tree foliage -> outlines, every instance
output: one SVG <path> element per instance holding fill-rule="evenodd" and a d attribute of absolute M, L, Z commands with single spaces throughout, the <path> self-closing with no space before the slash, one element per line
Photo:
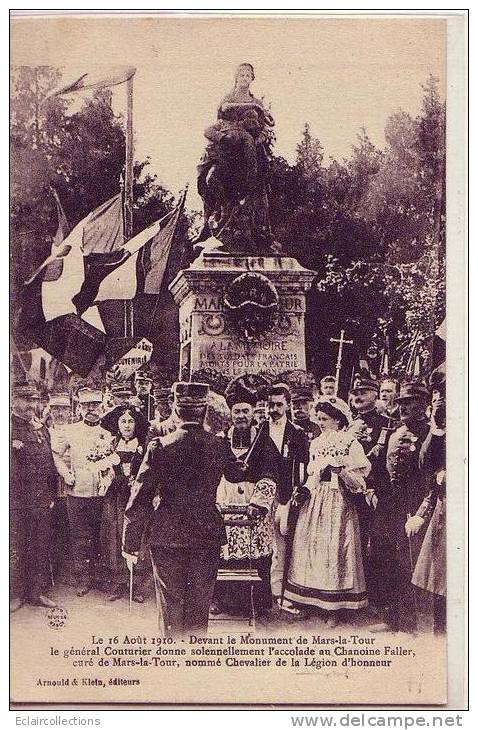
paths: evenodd
<path fill-rule="evenodd" d="M 273 227 L 286 252 L 298 258 L 302 264 L 318 272 L 317 281 L 309 297 L 308 334 L 309 362 L 317 369 L 332 369 L 337 354 L 328 341 L 344 326 L 354 340 L 354 356 L 367 355 L 378 358 L 385 331 L 391 339 L 397 372 L 402 369 L 407 357 L 407 346 L 416 332 L 420 332 L 422 357 L 425 367 L 431 364 L 433 334 L 445 313 L 445 106 L 438 93 L 437 79 L 431 76 L 424 85 L 422 110 L 415 118 L 403 110 L 390 115 L 385 128 L 386 147 L 380 151 L 370 140 L 364 128 L 359 131 L 349 159 L 325 161 L 320 139 L 313 138 L 309 124 L 305 124 L 294 166 L 276 157 L 272 163 L 270 203 Z"/>
<path fill-rule="evenodd" d="M 12 295 L 11 299 L 13 320 L 18 309 L 22 284 L 49 253 L 57 225 L 57 214 L 52 189 L 57 191 L 70 226 L 74 225 L 104 201 L 120 192 L 125 165 L 125 126 L 123 116 L 114 113 L 111 104 L 111 90 L 105 89 L 88 93 L 85 99 L 76 94 L 63 97 L 49 95 L 61 83 L 61 73 L 57 68 L 45 67 L 17 67 L 12 70 L 11 121 L 11 246 Z M 150 162 L 148 158 L 134 163 L 133 209 L 134 233 L 138 232 L 171 209 L 175 202 L 173 197 L 150 171 Z M 184 214 L 178 225 L 178 238 L 185 237 L 189 224 Z M 180 256 L 175 255 L 169 273 L 173 277 L 179 267 Z"/>

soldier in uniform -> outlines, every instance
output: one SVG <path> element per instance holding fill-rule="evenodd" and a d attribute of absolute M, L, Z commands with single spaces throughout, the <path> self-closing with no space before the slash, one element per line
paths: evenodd
<path fill-rule="evenodd" d="M 137 397 L 142 404 L 138 405 L 143 414 L 148 421 L 153 421 L 155 414 L 155 404 L 153 395 L 151 394 L 152 384 L 152 379 L 145 373 L 141 371 L 137 371 L 135 375 L 135 389 Z"/>
<path fill-rule="evenodd" d="M 78 596 L 83 596 L 95 587 L 100 550 L 100 530 L 103 498 L 100 494 L 100 480 L 98 462 L 113 452 L 112 436 L 100 423 L 102 411 L 102 390 L 85 387 L 78 391 L 79 408 L 82 420 L 72 424 L 67 428 L 64 449 L 69 451 L 71 468 L 70 473 L 64 476 L 66 486 L 68 515 L 75 567 Z"/>
<path fill-rule="evenodd" d="M 416 596 L 411 581 L 413 569 L 420 550 L 421 540 L 418 536 L 407 538 L 404 527 L 409 516 L 416 514 L 431 485 L 430 472 L 426 467 L 420 469 L 419 457 L 421 448 L 429 431 L 429 427 L 426 413 L 429 397 L 428 389 L 421 383 L 407 383 L 402 385 L 397 400 L 399 406 L 402 425 L 391 434 L 388 444 L 386 462 L 391 484 L 390 522 L 389 527 L 395 543 L 395 558 L 396 574 L 393 578 L 395 588 L 390 612 L 380 629 L 392 629 L 412 632 L 416 630 Z"/>
<path fill-rule="evenodd" d="M 291 389 L 291 408 L 292 422 L 298 426 L 306 433 L 309 443 L 315 438 L 319 436 L 321 432 L 320 426 L 316 422 L 312 421 L 310 417 L 313 400 L 313 394 L 312 387 L 307 385 L 297 385 Z"/>
<path fill-rule="evenodd" d="M 10 504 L 10 572 L 11 612 L 16 611 L 27 601 L 35 605 L 52 607 L 56 605 L 47 594 L 49 582 L 49 561 L 51 512 L 56 496 L 57 476 L 51 452 L 50 437 L 47 428 L 34 418 L 40 397 L 35 388 L 27 384 L 14 386 L 13 397 L 13 410 L 11 422 L 12 450 Z"/>
<path fill-rule="evenodd" d="M 66 500 L 66 494 L 65 475 L 68 479 L 71 469 L 69 450 L 65 446 L 66 434 L 72 417 L 71 402 L 69 395 L 65 393 L 50 394 L 49 403 L 49 410 L 51 423 L 49 429 L 53 459 L 58 473 L 57 480 L 57 496 L 52 512 L 52 565 L 55 578 L 62 576 L 68 580 L 70 576 L 70 548 L 69 527 Z"/>
<path fill-rule="evenodd" d="M 377 381 L 371 378 L 369 372 L 357 373 L 350 391 L 351 406 L 355 414 L 350 429 L 362 446 L 367 457 L 371 463 L 371 470 L 367 478 L 367 486 L 370 491 L 368 500 L 360 499 L 355 502 L 359 518 L 362 549 L 362 557 L 366 575 L 369 597 L 372 604 L 377 604 L 377 579 L 380 579 L 380 572 L 374 564 L 372 554 L 373 550 L 371 536 L 375 504 L 378 508 L 377 500 L 383 500 L 387 491 L 389 480 L 385 462 L 387 432 L 388 420 L 378 412 L 376 405 L 379 387 Z"/>
<path fill-rule="evenodd" d="M 159 613 L 160 632 L 166 636 L 207 631 L 209 609 L 212 601 L 222 545 L 227 542 L 223 520 L 216 506 L 216 492 L 229 455 L 229 450 L 226 441 L 206 431 L 203 426 L 207 406 L 209 386 L 205 384 L 177 382 L 174 387 L 175 408 L 178 421 L 178 429 L 167 436 L 153 439 L 150 443 L 126 507 L 123 548 L 126 560 L 131 567 L 135 564 L 146 524 L 151 521 L 150 549 Z"/>
<path fill-rule="evenodd" d="M 151 423 L 151 437 L 161 437 L 173 432 L 177 426 L 177 420 L 174 411 L 174 397 L 171 388 L 159 387 L 154 389 L 155 411 L 154 418 Z"/>
<path fill-rule="evenodd" d="M 111 393 L 111 397 L 113 408 L 124 405 L 129 404 L 134 395 L 133 389 L 131 385 L 128 381 L 123 382 L 116 382 L 112 383 L 110 387 Z"/>

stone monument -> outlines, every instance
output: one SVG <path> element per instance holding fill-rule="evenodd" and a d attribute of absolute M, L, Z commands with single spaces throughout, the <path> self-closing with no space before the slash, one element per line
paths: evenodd
<path fill-rule="evenodd" d="M 231 378 L 243 374 L 278 374 L 288 370 L 306 369 L 305 348 L 305 331 L 306 293 L 315 277 L 315 272 L 303 268 L 295 259 L 280 255 L 280 245 L 274 240 L 270 226 L 267 187 L 267 174 L 273 118 L 260 101 L 248 89 L 254 78 L 254 68 L 245 62 L 236 71 L 233 90 L 220 103 L 217 121 L 205 130 L 207 147 L 198 167 L 198 191 L 203 200 L 204 210 L 203 226 L 195 242 L 195 249 L 199 255 L 188 268 L 179 272 L 169 288 L 179 308 L 180 336 L 180 378 L 187 380 L 198 371 L 213 370 Z"/>
<path fill-rule="evenodd" d="M 180 379 L 187 379 L 198 370 L 213 369 L 231 378 L 246 373 L 278 374 L 291 369 L 306 369 L 305 348 L 305 295 L 316 274 L 300 266 L 295 259 L 279 256 L 259 257 L 222 254 L 209 254 L 199 258 L 187 269 L 180 271 L 170 286 L 170 290 L 179 308 L 180 338 Z M 271 301 L 266 304 L 260 304 L 266 297 Z"/>

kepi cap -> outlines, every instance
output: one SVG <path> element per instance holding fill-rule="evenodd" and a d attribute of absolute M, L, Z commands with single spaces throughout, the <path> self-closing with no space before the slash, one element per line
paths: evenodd
<path fill-rule="evenodd" d="M 71 408 L 70 397 L 66 394 L 51 394 L 49 397 L 49 407 L 66 407 Z"/>
<path fill-rule="evenodd" d="M 29 383 L 18 383 L 13 386 L 13 397 L 20 397 L 32 399 L 39 400 L 40 398 L 39 392 L 35 386 Z"/>
<path fill-rule="evenodd" d="M 208 402 L 209 385 L 205 383 L 193 382 L 185 382 L 179 381 L 173 384 L 173 392 L 175 401 L 178 406 L 206 406 Z"/>
<path fill-rule="evenodd" d="M 429 391 L 425 384 L 420 382 L 412 382 L 408 383 L 405 383 L 401 386 L 400 391 L 400 395 L 396 398 L 396 402 L 399 403 L 402 401 L 406 400 L 419 398 L 425 400 L 429 399 Z"/>
<path fill-rule="evenodd" d="M 103 399 L 103 395 L 101 390 L 96 388 L 85 387 L 78 390 L 78 400 L 80 404 L 83 404 L 95 402 L 101 403 Z"/>

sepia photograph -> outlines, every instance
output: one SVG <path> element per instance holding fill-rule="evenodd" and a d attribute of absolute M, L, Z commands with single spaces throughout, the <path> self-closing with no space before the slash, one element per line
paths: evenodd
<path fill-rule="evenodd" d="M 447 333 L 466 326 L 446 304 L 451 272 L 455 291 L 465 291 L 463 234 L 451 236 L 457 222 L 447 214 L 447 181 L 467 141 L 449 124 L 458 107 L 449 87 L 466 88 L 463 38 L 467 14 L 292 14 L 234 15 L 12 11 L 10 18 L 10 627 L 11 705 L 261 706 L 322 705 L 446 706 L 450 696 L 449 651 L 465 645 L 464 486 L 463 472 L 451 470 L 453 534 L 447 535 L 447 477 L 446 418 L 451 395 L 464 392 L 463 373 L 446 365 L 464 343 L 447 355 Z M 464 427 L 464 403 L 453 422 L 455 439 Z M 452 691 L 463 696 L 463 658 Z M 453 574 L 453 604 L 446 603 Z"/>

